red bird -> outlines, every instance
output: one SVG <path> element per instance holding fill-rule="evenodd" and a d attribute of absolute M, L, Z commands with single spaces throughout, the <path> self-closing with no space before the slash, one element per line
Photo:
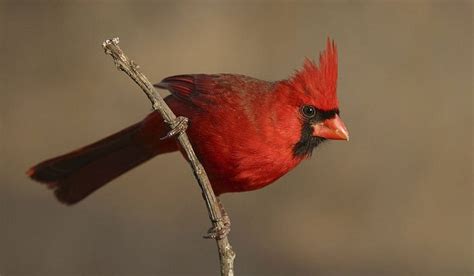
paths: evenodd
<path fill-rule="evenodd" d="M 326 49 L 319 56 L 319 66 L 307 58 L 302 68 L 287 80 L 269 82 L 242 75 L 230 74 L 207 74 L 179 75 L 166 78 L 154 86 L 172 92 L 164 100 L 177 115 L 189 118 L 190 125 L 187 131 L 196 153 L 206 170 L 216 195 L 228 192 L 239 192 L 259 189 L 273 182 L 291 170 L 304 159 L 310 156 L 314 148 L 327 139 L 349 140 L 348 132 L 340 117 L 336 92 L 338 70 L 336 45 L 328 39 Z M 33 179 L 46 184 L 55 190 L 56 198 L 67 204 L 73 204 L 81 200 L 113 179 L 157 155 L 179 150 L 178 144 L 174 139 L 160 140 L 169 130 L 158 112 L 153 112 L 142 121 L 97 142 L 61 156 L 40 163 L 29 170 L 28 175 Z"/>

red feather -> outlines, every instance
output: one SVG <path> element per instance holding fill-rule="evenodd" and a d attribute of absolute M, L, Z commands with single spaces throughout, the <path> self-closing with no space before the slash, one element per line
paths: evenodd
<path fill-rule="evenodd" d="M 319 66 L 313 61 L 306 58 L 303 68 L 295 74 L 290 83 L 299 91 L 310 94 L 310 97 L 313 98 L 315 106 L 323 110 L 329 110 L 338 108 L 338 101 L 336 92 L 337 90 L 338 66 L 337 50 L 334 41 L 331 42 L 329 38 L 327 40 L 326 50 L 319 54 Z"/>

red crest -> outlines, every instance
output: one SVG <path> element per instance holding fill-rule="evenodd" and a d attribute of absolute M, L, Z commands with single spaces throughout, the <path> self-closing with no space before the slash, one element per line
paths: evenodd
<path fill-rule="evenodd" d="M 314 99 L 314 103 L 317 108 L 324 110 L 329 110 L 338 108 L 337 89 L 338 65 L 337 51 L 335 43 L 328 38 L 327 40 L 326 49 L 320 53 L 319 60 L 319 67 L 314 61 L 307 58 L 305 61 L 302 69 L 297 71 L 291 80 L 291 83 L 297 88 L 310 95 Z"/>

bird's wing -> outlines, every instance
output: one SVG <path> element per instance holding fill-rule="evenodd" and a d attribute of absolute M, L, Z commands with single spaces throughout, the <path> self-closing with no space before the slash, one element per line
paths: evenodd
<path fill-rule="evenodd" d="M 169 90 L 172 94 L 174 96 L 182 100 L 191 102 L 203 94 L 207 94 L 215 92 L 223 89 L 217 89 L 218 83 L 217 79 L 219 75 L 192 74 L 187 75 L 181 75 L 171 76 L 164 79 L 160 82 L 154 85 L 155 87 Z"/>
<path fill-rule="evenodd" d="M 186 102 L 196 103 L 202 100 L 213 98 L 217 96 L 227 96 L 235 93 L 244 94 L 251 91 L 255 92 L 264 88 L 268 88 L 269 82 L 264 81 L 252 78 L 247 76 L 234 74 L 191 74 L 187 75 L 178 75 L 165 78 L 159 83 L 154 85 L 155 87 L 169 90 L 172 94 L 174 96 Z"/>

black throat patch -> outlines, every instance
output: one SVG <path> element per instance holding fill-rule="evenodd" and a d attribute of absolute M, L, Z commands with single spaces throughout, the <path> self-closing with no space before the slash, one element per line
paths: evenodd
<path fill-rule="evenodd" d="M 314 123 L 321 122 L 327 119 L 333 118 L 337 114 L 339 114 L 339 110 L 337 109 L 325 111 L 318 109 L 316 109 L 316 116 L 310 119 L 303 119 L 302 123 L 301 136 L 300 140 L 294 145 L 293 150 L 293 155 L 296 157 L 310 157 L 313 151 L 316 147 L 327 139 L 321 137 L 313 136 L 313 128 L 312 126 Z"/>

